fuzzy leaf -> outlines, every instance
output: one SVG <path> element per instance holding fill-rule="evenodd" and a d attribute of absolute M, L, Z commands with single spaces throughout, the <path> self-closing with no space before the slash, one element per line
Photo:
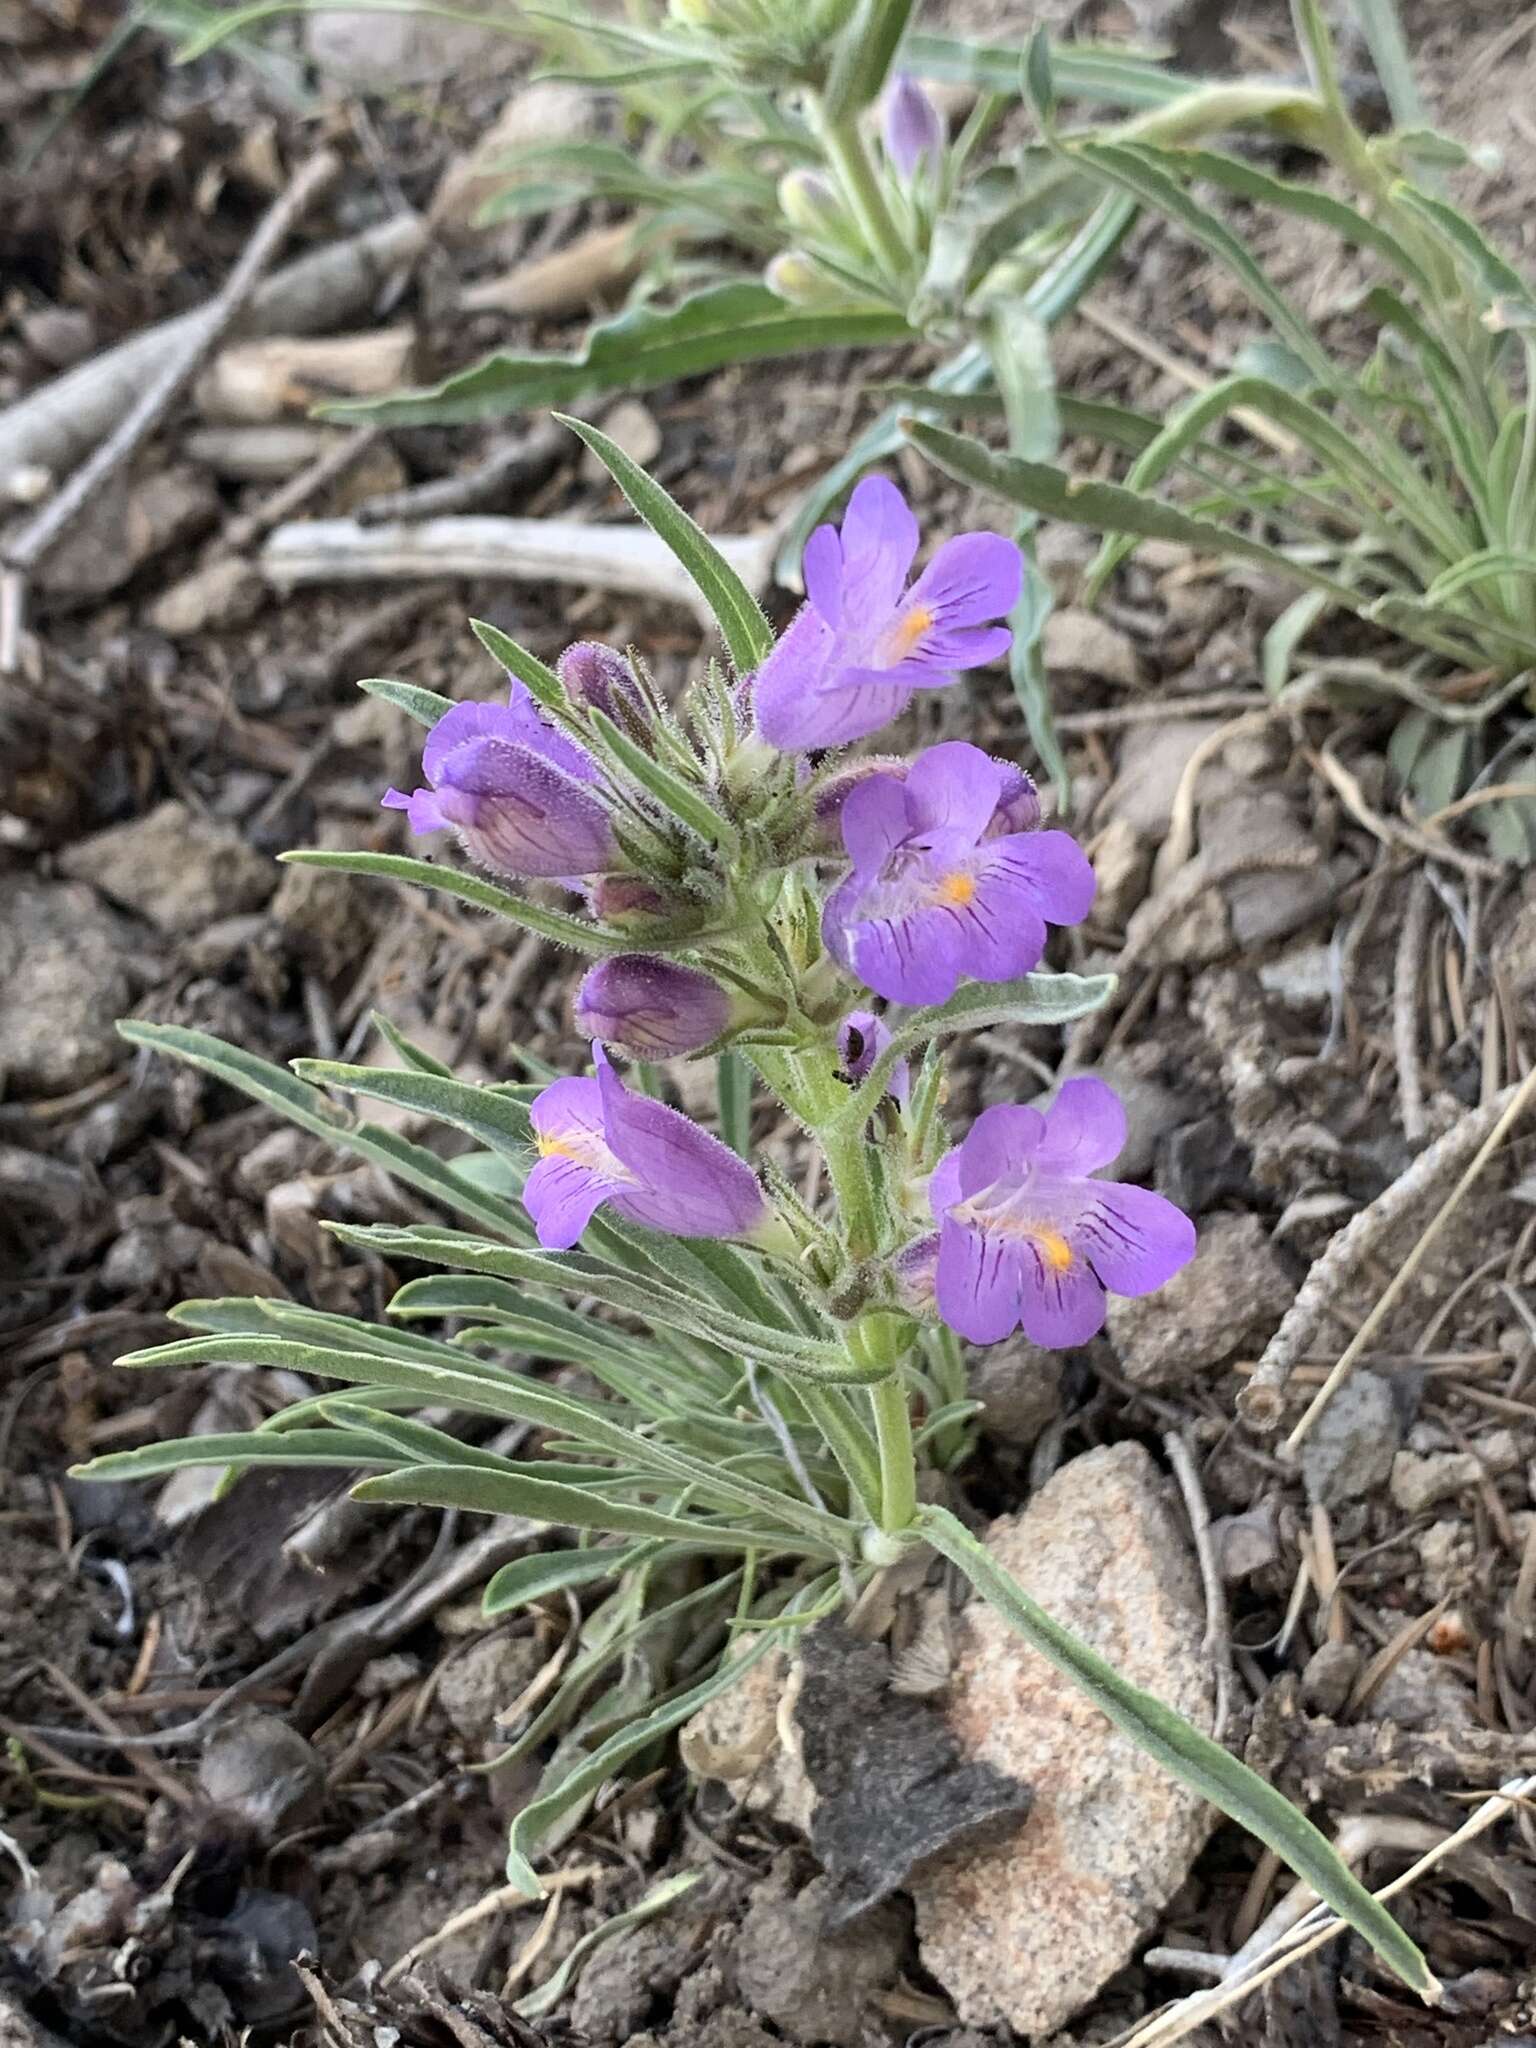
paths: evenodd
<path fill-rule="evenodd" d="M 485 1588 L 482 1604 L 488 1618 L 523 1607 L 552 1593 L 583 1587 L 620 1575 L 658 1555 L 665 1546 L 653 1540 L 621 1545 L 537 1553 L 513 1560 L 498 1569 Z"/>
<path fill-rule="evenodd" d="M 633 941 L 606 931 L 582 918 L 532 903 L 468 872 L 406 856 L 379 853 L 303 849 L 283 853 L 278 858 L 285 863 L 403 882 L 436 890 L 503 917 L 555 943 L 593 954 L 606 955 L 632 949 Z"/>
<path fill-rule="evenodd" d="M 432 691 L 401 681 L 379 678 L 367 678 L 359 681 L 356 687 L 364 692 L 401 710 L 421 725 L 430 728 L 455 706 L 453 700 Z"/>
<path fill-rule="evenodd" d="M 390 426 L 471 423 L 535 408 L 561 406 L 610 391 L 642 391 L 738 362 L 761 360 L 829 348 L 874 346 L 913 338 L 901 315 L 881 309 L 829 310 L 791 307 L 761 284 L 742 282 L 713 286 L 667 309 L 643 305 L 591 329 L 581 351 L 573 356 L 497 353 L 435 387 L 379 399 L 342 402 L 319 408 L 321 416 Z"/>

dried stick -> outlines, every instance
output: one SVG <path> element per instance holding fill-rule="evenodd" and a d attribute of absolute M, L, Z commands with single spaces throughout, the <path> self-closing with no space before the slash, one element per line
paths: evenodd
<path fill-rule="evenodd" d="M 606 1873 L 606 1866 L 595 1863 L 561 1869 L 540 1878 L 544 1893 L 532 1896 L 519 1884 L 504 1884 L 453 1915 L 434 1931 L 416 1942 L 387 1968 L 380 1980 L 381 1988 L 390 1985 L 458 1934 L 501 1914 L 542 1904 L 547 1896 L 592 1883 Z"/>
<path fill-rule="evenodd" d="M 573 444 L 570 434 L 552 420 L 542 420 L 525 435 L 494 451 L 489 457 L 466 472 L 373 497 L 356 507 L 353 516 L 359 525 L 369 526 L 402 519 L 423 519 L 446 514 L 475 511 L 506 493 L 541 481 Z"/>
<path fill-rule="evenodd" d="M 34 464 L 57 474 L 84 457 L 128 409 L 168 354 L 181 350 L 214 314 L 216 300 L 139 332 L 15 402 L 0 415 L 0 477 Z M 331 330 L 372 306 L 385 280 L 400 265 L 420 254 L 428 235 L 422 219 L 404 213 L 299 258 L 270 275 L 252 295 L 239 327 L 243 335 L 300 335 Z"/>
<path fill-rule="evenodd" d="M 1417 1269 L 1439 1232 L 1529 1100 L 1536 1081 L 1535 1068 L 1524 1081 L 1501 1092 L 1489 1103 L 1467 1113 L 1370 1205 L 1356 1214 L 1317 1260 L 1237 1401 L 1239 1413 L 1251 1429 L 1264 1432 L 1278 1428 L 1283 1410 L 1283 1392 L 1294 1363 L 1311 1344 L 1324 1317 L 1383 1236 L 1424 1196 L 1471 1157 L 1470 1165 L 1335 1367 L 1287 1442 L 1287 1450 L 1299 1445 Z"/>
<path fill-rule="evenodd" d="M 84 506 L 134 454 L 196 372 L 203 359 L 231 327 L 299 217 L 340 169 L 339 157 L 323 148 L 308 160 L 267 213 L 202 322 L 186 336 L 112 432 L 8 544 L 4 556 L 7 581 L 14 587 L 5 613 L 18 640 L 23 604 L 14 589 L 60 539 Z M 14 673 L 17 649 L 0 646 L 0 673 Z"/>
<path fill-rule="evenodd" d="M 1393 1007 L 1393 1038 L 1398 1076 L 1400 1111 L 1405 1139 L 1416 1144 L 1425 1134 L 1425 1110 L 1418 1052 L 1418 996 L 1428 929 L 1432 893 L 1426 876 L 1421 870 L 1412 885 L 1395 955 Z"/>
<path fill-rule="evenodd" d="M 1189 1441 L 1177 1431 L 1169 1430 L 1163 1437 L 1164 1448 L 1181 1491 L 1192 1532 L 1201 1575 L 1206 1616 L 1202 1653 L 1214 1666 L 1216 1693 L 1212 1739 L 1221 1742 L 1230 1714 L 1232 1664 L 1228 1605 L 1216 1557 L 1207 1503 Z"/>

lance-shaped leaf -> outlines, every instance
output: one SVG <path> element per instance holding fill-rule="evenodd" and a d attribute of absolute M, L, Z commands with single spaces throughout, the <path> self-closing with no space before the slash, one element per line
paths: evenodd
<path fill-rule="evenodd" d="M 482 1605 L 487 1617 L 518 1609 L 557 1592 L 584 1587 L 619 1576 L 637 1566 L 664 1555 L 669 1547 L 655 1539 L 627 1544 L 538 1553 L 516 1559 L 499 1568 L 485 1588 Z"/>
<path fill-rule="evenodd" d="M 479 1189 L 428 1149 L 378 1126 L 356 1123 L 318 1089 L 298 1079 L 293 1073 L 206 1033 L 178 1026 L 125 1019 L 116 1026 L 120 1035 L 130 1043 L 180 1059 L 276 1111 L 292 1123 L 352 1154 L 370 1161 L 461 1214 L 524 1241 L 532 1234 L 522 1207 L 490 1191 Z"/>
<path fill-rule="evenodd" d="M 754 597 L 700 527 L 608 435 L 580 420 L 557 415 L 602 462 L 642 521 L 667 545 L 709 606 L 739 672 L 755 670 L 773 644 L 773 632 Z"/>
<path fill-rule="evenodd" d="M 576 356 L 496 354 L 432 388 L 380 399 L 336 403 L 319 409 L 324 416 L 393 426 L 476 422 L 533 408 L 561 406 L 610 391 L 640 391 L 733 364 L 840 347 L 875 346 L 913 338 L 903 316 L 878 308 L 823 309 L 792 307 L 758 283 L 740 282 L 711 287 L 666 310 L 644 305 L 593 328 Z"/>
<path fill-rule="evenodd" d="M 1054 1621 L 947 1509 L 932 1505 L 918 1510 L 920 1531 L 1032 1647 L 1079 1688 L 1156 1763 L 1248 1829 L 1312 1887 L 1413 1988 L 1432 2001 L 1440 1989 L 1420 1951 L 1371 1893 L 1353 1876 L 1323 1835 L 1276 1789 L 1154 1697 L 1129 1684 L 1089 1647 Z"/>
<path fill-rule="evenodd" d="M 401 1462 L 400 1453 L 384 1445 L 376 1435 L 343 1428 L 296 1428 L 280 1432 L 211 1433 L 187 1438 L 163 1440 L 130 1450 L 104 1454 L 71 1468 L 71 1476 L 94 1482 L 143 1480 L 194 1467 L 307 1466 L 396 1468 Z"/>
<path fill-rule="evenodd" d="M 313 1059 L 295 1060 L 293 1069 L 304 1079 L 329 1087 L 395 1104 L 464 1131 L 497 1151 L 525 1156 L 531 1143 L 531 1128 L 525 1107 L 513 1097 L 449 1077 L 403 1069 L 385 1069 Z"/>
<path fill-rule="evenodd" d="M 358 681 L 357 687 L 364 692 L 403 711 L 415 721 L 429 728 L 454 708 L 454 701 L 430 690 L 398 680 L 379 678 L 370 678 Z"/>
<path fill-rule="evenodd" d="M 406 856 L 341 850 L 301 849 L 280 854 L 279 859 L 285 863 L 409 883 L 447 894 L 507 919 L 559 945 L 598 956 L 633 949 L 633 939 L 607 931 L 585 919 L 535 903 L 508 892 L 472 873 Z"/>

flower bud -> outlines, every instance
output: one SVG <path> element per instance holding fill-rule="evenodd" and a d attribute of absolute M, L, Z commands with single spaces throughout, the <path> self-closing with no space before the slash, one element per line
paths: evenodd
<path fill-rule="evenodd" d="M 1036 830 L 1040 826 L 1042 814 L 1037 787 L 1027 772 L 993 756 L 1005 772 L 1005 779 L 984 837 L 992 838 Z"/>
<path fill-rule="evenodd" d="M 557 675 L 574 705 L 599 710 L 617 723 L 625 723 L 625 710 L 646 718 L 647 709 L 641 688 L 629 663 L 618 652 L 598 642 L 578 642 L 566 649 L 556 662 Z"/>
<path fill-rule="evenodd" d="M 940 1237 L 936 1231 L 912 1241 L 895 1254 L 889 1265 L 898 1297 L 911 1312 L 921 1317 L 932 1317 L 937 1313 L 935 1294 Z"/>
<path fill-rule="evenodd" d="M 624 954 L 601 960 L 583 979 L 574 1004 L 577 1030 L 639 1059 L 666 1059 L 696 1052 L 720 1038 L 733 1021 L 733 1003 L 726 991 L 706 972 L 667 959 L 643 954 Z"/>
<path fill-rule="evenodd" d="M 838 1046 L 843 1076 L 849 1083 L 856 1084 L 864 1080 L 891 1041 L 892 1033 L 883 1020 L 872 1012 L 860 1010 L 850 1013 L 839 1028 Z M 888 1079 L 886 1092 L 899 1102 L 906 1103 L 910 1086 L 910 1069 L 908 1061 L 902 1060 L 895 1066 Z"/>
<path fill-rule="evenodd" d="M 623 929 L 648 926 L 666 918 L 670 907 L 659 890 L 649 881 L 634 874 L 614 874 L 595 878 L 587 890 L 588 904 L 595 918 Z"/>
<path fill-rule="evenodd" d="M 871 755 L 841 766 L 814 787 L 812 797 L 818 845 L 830 850 L 842 850 L 840 822 L 843 805 L 852 791 L 872 776 L 881 775 L 904 779 L 909 764 L 903 757 Z"/>
<path fill-rule="evenodd" d="M 907 74 L 897 74 L 885 99 L 883 134 L 886 153 L 901 179 L 910 181 L 927 158 L 930 169 L 937 166 L 945 141 L 944 123 L 938 109 L 916 81 Z"/>
<path fill-rule="evenodd" d="M 792 227 L 810 237 L 838 237 L 847 227 L 848 221 L 834 187 L 826 177 L 814 171 L 799 168 L 789 172 L 779 181 L 778 192 L 780 210 Z"/>
<path fill-rule="evenodd" d="M 819 267 L 811 257 L 801 251 L 791 250 L 776 255 L 765 268 L 764 282 L 776 296 L 793 305 L 815 305 L 846 301 L 849 295 L 845 287 L 834 277 Z"/>

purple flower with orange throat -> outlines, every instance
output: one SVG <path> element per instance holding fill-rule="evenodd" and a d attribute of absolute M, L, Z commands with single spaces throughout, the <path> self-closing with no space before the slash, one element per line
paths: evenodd
<path fill-rule="evenodd" d="M 1091 864 L 1067 832 L 1004 829 L 1034 801 L 1028 778 L 965 742 L 949 742 L 923 752 L 903 777 L 876 775 L 855 785 L 841 807 L 841 828 L 852 871 L 827 900 L 822 935 L 832 957 L 876 993 L 903 1004 L 946 1002 L 962 978 L 997 983 L 1031 972 L 1043 955 L 1048 925 L 1080 923 L 1091 906 L 1095 885 Z"/>
<path fill-rule="evenodd" d="M 759 731 L 770 744 L 785 751 L 827 748 L 863 738 L 901 714 L 917 690 L 949 686 L 961 671 L 998 659 L 1011 645 L 1011 633 L 993 622 L 1013 607 L 1022 585 L 1022 558 L 1016 544 L 995 532 L 972 532 L 949 540 L 910 587 L 906 581 L 919 544 L 918 524 L 895 485 L 875 475 L 860 482 L 849 501 L 840 531 L 829 524 L 814 531 L 804 551 L 803 570 L 808 600 L 756 674 L 752 697 Z"/>
<path fill-rule="evenodd" d="M 960 1336 L 981 1344 L 997 1342 L 1021 1327 L 1028 1340 L 1050 1349 L 1085 1344 L 1105 1323 L 1107 1292 L 1141 1297 L 1163 1286 L 1194 1254 L 1196 1238 L 1190 1218 L 1162 1196 L 1141 1187 L 1093 1178 L 1123 1149 L 1126 1127 L 1123 1107 L 1111 1087 L 1091 1076 L 1066 1081 L 1049 1110 L 1003 1105 L 982 1112 L 962 1144 L 941 1162 L 930 1180 L 930 1202 L 940 1231 L 934 1284 L 939 1315 Z"/>
<path fill-rule="evenodd" d="M 551 1084 L 531 1103 L 530 1114 L 539 1157 L 525 1184 L 523 1198 L 543 1247 L 562 1250 L 575 1246 L 597 1209 L 606 1204 L 627 1221 L 680 1237 L 723 1238 L 750 1237 L 776 1220 L 752 1169 L 720 1141 L 673 1108 L 626 1090 L 600 1047 L 595 1077 L 565 1077 Z"/>
<path fill-rule="evenodd" d="M 726 990 L 702 969 L 646 954 L 621 954 L 600 961 L 584 977 L 575 1000 L 575 1023 L 583 1035 L 615 1046 L 635 1059 L 662 1060 L 697 1052 L 720 1038 L 733 1022 L 734 1005 Z"/>
<path fill-rule="evenodd" d="M 494 872 L 515 877 L 574 877 L 598 873 L 617 864 L 617 848 L 596 765 L 584 750 L 544 718 L 525 686 L 514 680 L 507 704 L 468 702 L 456 705 L 431 728 L 422 753 L 427 786 L 408 794 L 391 788 L 382 800 L 385 807 L 406 811 L 411 831 L 422 834 L 453 828 L 470 856 Z"/>

